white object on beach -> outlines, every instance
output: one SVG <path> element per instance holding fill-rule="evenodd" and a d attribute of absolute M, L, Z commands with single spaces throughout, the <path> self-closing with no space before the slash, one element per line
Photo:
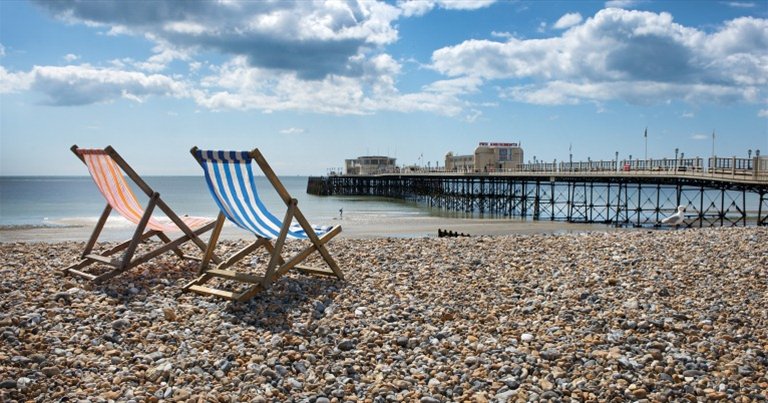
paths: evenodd
<path fill-rule="evenodd" d="M 680 205 L 677 209 L 677 213 L 663 219 L 660 223 L 674 226 L 678 226 L 684 222 L 684 218 L 685 206 Z"/>

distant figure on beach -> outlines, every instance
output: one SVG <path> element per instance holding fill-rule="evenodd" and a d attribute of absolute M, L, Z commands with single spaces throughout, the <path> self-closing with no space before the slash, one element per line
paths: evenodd
<path fill-rule="evenodd" d="M 661 224 L 664 224 L 677 227 L 684 223 L 684 213 L 686 209 L 685 206 L 678 206 L 677 213 L 673 214 L 670 216 L 662 219 Z"/>
<path fill-rule="evenodd" d="M 343 208 L 340 208 L 339 211 L 340 214 L 339 219 L 342 219 L 343 213 Z"/>

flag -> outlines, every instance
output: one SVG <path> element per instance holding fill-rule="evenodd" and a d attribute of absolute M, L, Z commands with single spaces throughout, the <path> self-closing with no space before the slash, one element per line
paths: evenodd
<path fill-rule="evenodd" d="M 646 128 L 644 133 L 644 137 L 647 138 L 647 128 Z"/>

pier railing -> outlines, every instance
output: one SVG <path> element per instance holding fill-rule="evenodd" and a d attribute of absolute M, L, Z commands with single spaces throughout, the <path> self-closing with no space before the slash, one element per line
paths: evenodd
<path fill-rule="evenodd" d="M 670 158 L 639 160 L 635 159 L 582 161 L 574 162 L 544 162 L 540 161 L 526 164 L 521 164 L 514 168 L 504 169 L 485 168 L 481 170 L 469 169 L 465 167 L 458 167 L 452 170 L 447 170 L 440 168 L 417 167 L 411 166 L 398 169 L 394 174 L 521 174 L 530 173 L 543 174 L 550 173 L 565 174 L 570 173 L 602 175 L 607 173 L 613 175 L 633 176 L 640 175 L 674 175 L 731 178 L 739 178 L 760 181 L 768 181 L 768 157 L 739 158 L 735 157 L 710 157 L 706 160 L 700 157 L 692 158 Z"/>

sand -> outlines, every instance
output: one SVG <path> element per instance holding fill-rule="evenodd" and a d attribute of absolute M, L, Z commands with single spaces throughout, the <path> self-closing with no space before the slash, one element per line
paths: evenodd
<path fill-rule="evenodd" d="M 436 237 L 439 229 L 448 230 L 471 235 L 502 235 L 520 233 L 561 233 L 591 231 L 612 231 L 614 227 L 603 224 L 579 224 L 549 221 L 533 221 L 514 219 L 468 219 L 437 217 L 395 217 L 361 221 L 350 216 L 340 220 L 336 219 L 324 224 L 342 226 L 341 238 L 352 238 L 361 239 L 397 237 L 402 238 L 425 237 Z M 71 241 L 87 241 L 92 231 L 90 226 L 53 226 L 49 227 L 0 227 L 0 242 L 48 242 Z M 132 228 L 107 226 L 102 233 L 100 239 L 106 241 L 115 241 L 127 239 L 132 236 Z M 222 239 L 236 240 L 250 237 L 249 233 L 227 222 L 222 233 Z"/>

